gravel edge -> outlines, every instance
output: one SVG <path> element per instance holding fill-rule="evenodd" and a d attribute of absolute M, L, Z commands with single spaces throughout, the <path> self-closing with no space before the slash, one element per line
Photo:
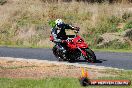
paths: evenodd
<path fill-rule="evenodd" d="M 123 69 L 115 68 L 102 66 L 90 65 L 83 64 L 75 63 L 62 62 L 54 61 L 42 60 L 32 59 L 20 58 L 6 57 L 0 57 L 0 59 L 12 60 L 19 61 L 25 61 L 29 62 L 33 61 L 31 62 L 44 63 L 48 63 L 58 65 L 63 65 L 74 66 L 79 67 L 90 68 L 93 69 L 91 68 L 96 69 L 104 69 L 117 70 L 125 70 Z"/>

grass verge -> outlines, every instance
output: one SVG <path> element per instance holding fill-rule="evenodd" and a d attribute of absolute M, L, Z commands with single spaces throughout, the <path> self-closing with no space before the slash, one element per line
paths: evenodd
<path fill-rule="evenodd" d="M 84 88 L 82 87 L 81 87 L 79 82 L 77 78 L 48 78 L 36 80 L 34 79 L 18 79 L 4 78 L 0 78 L 0 86 L 3 88 Z M 111 77 L 97 78 L 100 79 L 124 79 L 131 80 L 132 82 L 132 71 L 123 71 L 121 72 L 122 74 L 116 77 Z M 128 86 L 89 86 L 86 88 L 107 88 L 105 87 L 110 88 L 132 88 L 132 85 Z"/>
<path fill-rule="evenodd" d="M 101 52 L 114 52 L 127 53 L 132 53 L 132 49 L 128 50 L 124 49 L 93 49 L 94 51 Z"/>

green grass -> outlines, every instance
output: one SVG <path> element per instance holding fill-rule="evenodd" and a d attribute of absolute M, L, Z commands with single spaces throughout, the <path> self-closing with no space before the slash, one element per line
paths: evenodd
<path fill-rule="evenodd" d="M 36 80 L 34 79 L 21 79 L 5 78 L 0 78 L 0 86 L 3 88 L 84 88 L 84 87 L 81 86 L 78 79 L 74 78 L 48 78 Z M 131 80 L 132 82 L 132 71 L 125 71 L 121 72 L 122 74 L 117 77 L 112 77 L 98 78 L 101 79 L 118 79 L 116 80 L 121 79 Z M 132 85 L 128 86 L 91 86 L 85 88 L 88 88 L 132 88 Z"/>
<path fill-rule="evenodd" d="M 0 86 L 3 86 L 3 88 L 78 88 L 76 87 L 80 86 L 78 82 L 78 79 L 68 78 L 50 78 L 39 80 L 25 79 L 13 79 L 1 78 L 0 81 Z"/>
<path fill-rule="evenodd" d="M 128 53 L 132 53 L 132 49 L 126 50 L 128 49 L 109 49 L 105 48 L 103 49 L 93 49 L 94 51 L 101 52 L 119 52 Z"/>
<path fill-rule="evenodd" d="M 0 45 L 0 47 L 4 47 L 15 48 L 48 48 L 49 49 L 53 47 L 47 46 L 49 45 L 39 46 L 32 46 L 20 45 Z"/>

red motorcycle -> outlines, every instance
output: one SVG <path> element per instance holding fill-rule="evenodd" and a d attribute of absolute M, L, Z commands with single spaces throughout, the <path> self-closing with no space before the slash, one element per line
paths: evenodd
<path fill-rule="evenodd" d="M 59 50 L 57 45 L 54 46 L 52 50 L 53 50 L 53 54 L 60 60 L 58 61 L 66 61 L 73 62 L 80 59 L 81 56 L 83 56 L 83 57 L 86 61 L 94 63 L 95 61 L 96 63 L 96 57 L 94 53 L 88 46 L 84 41 L 78 34 L 78 31 L 75 31 L 75 34 L 77 35 L 67 35 L 67 39 L 63 41 L 66 41 L 61 45 L 65 47 L 66 51 L 66 52 L 65 54 Z M 51 36 L 50 35 L 50 40 L 53 41 L 53 37 Z"/>

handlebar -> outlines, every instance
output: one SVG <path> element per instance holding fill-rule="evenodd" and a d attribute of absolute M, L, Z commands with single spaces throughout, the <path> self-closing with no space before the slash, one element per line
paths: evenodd
<path fill-rule="evenodd" d="M 75 27 L 74 29 L 75 31 L 73 32 L 78 33 L 80 29 L 79 27 Z"/>
<path fill-rule="evenodd" d="M 74 38 L 69 38 L 69 36 L 66 40 L 67 42 L 71 42 L 73 39 Z M 75 30 L 74 33 L 76 34 L 75 37 L 76 37 L 79 32 L 79 30 Z"/>

